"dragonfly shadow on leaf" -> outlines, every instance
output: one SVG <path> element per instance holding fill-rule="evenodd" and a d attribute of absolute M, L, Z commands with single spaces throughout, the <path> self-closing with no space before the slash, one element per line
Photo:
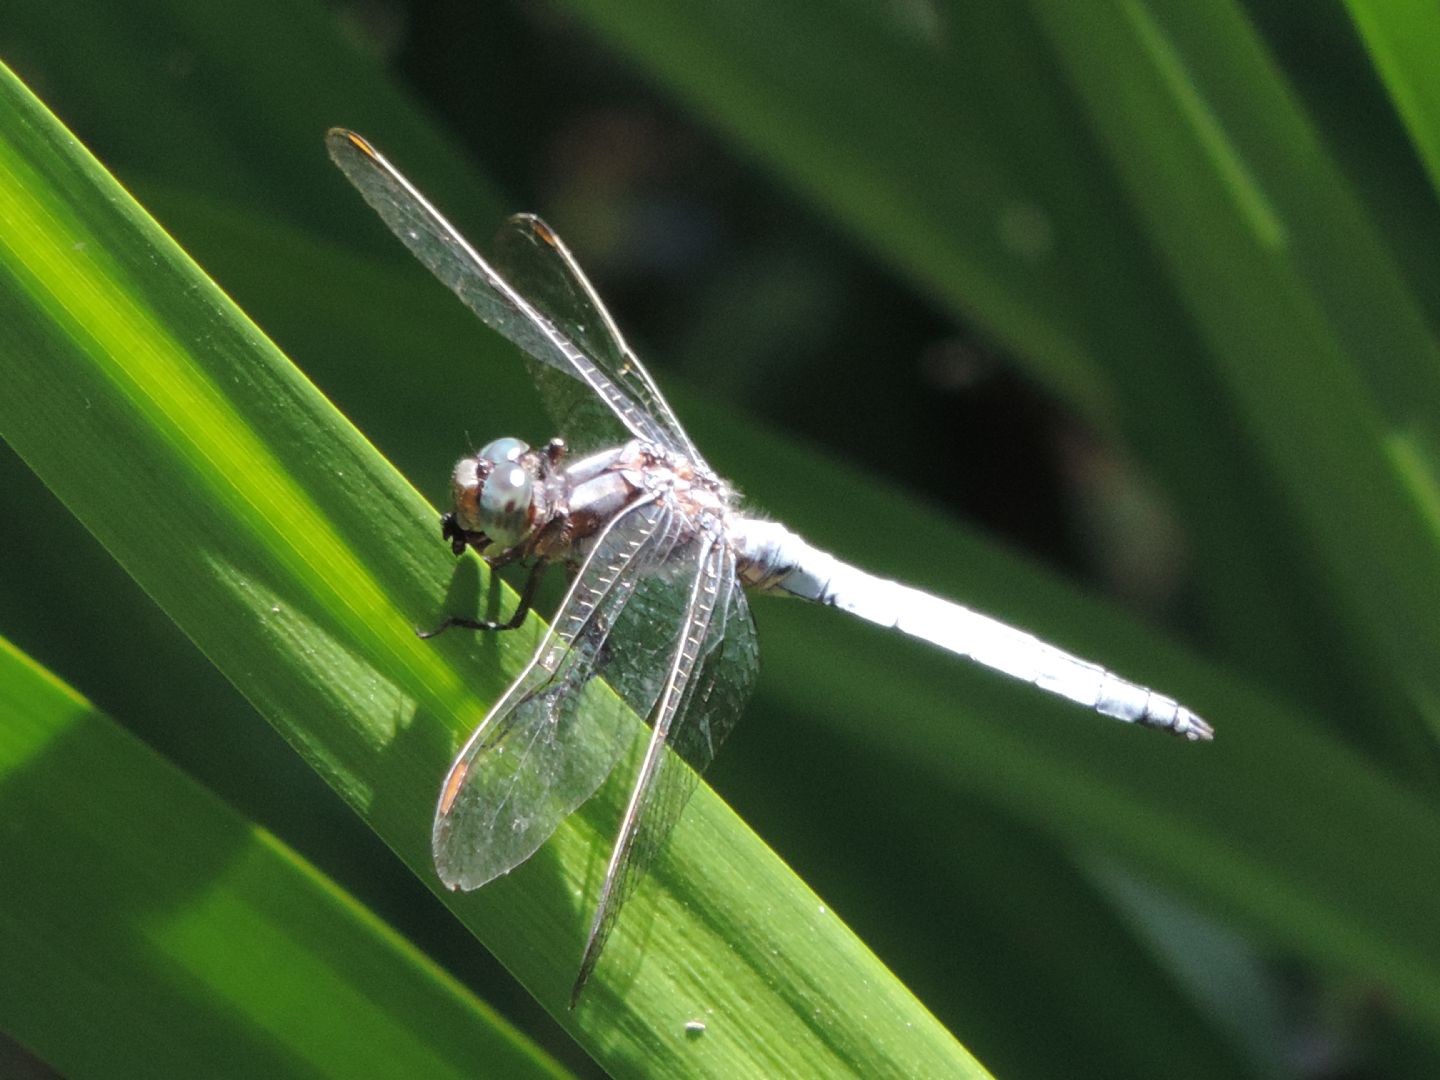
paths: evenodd
<path fill-rule="evenodd" d="M 465 643 L 467 652 L 477 647 L 486 655 L 496 659 L 507 633 L 470 631 L 463 629 L 455 629 L 436 635 L 435 631 L 450 617 L 466 617 L 494 623 L 504 623 L 512 615 L 519 600 L 517 596 L 508 595 L 504 585 L 508 584 L 497 571 L 487 568 L 483 570 L 475 558 L 456 559 L 444 599 L 438 606 L 421 614 L 416 618 L 413 629 L 422 636 L 435 636 L 440 641 Z M 516 637 L 530 640 L 531 635 L 519 628 Z"/>

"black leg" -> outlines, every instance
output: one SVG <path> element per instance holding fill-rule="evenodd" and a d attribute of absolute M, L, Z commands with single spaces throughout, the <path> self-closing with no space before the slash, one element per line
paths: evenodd
<path fill-rule="evenodd" d="M 430 631 L 415 631 L 422 640 L 432 638 L 449 629 L 456 627 L 478 631 L 503 631 L 518 628 L 523 622 L 531 609 L 533 598 L 545 565 L 544 561 L 538 561 L 531 569 L 524 586 L 516 610 L 508 620 L 502 623 L 488 622 L 457 616 L 447 616 L 440 624 Z"/>
<path fill-rule="evenodd" d="M 453 552 L 457 557 L 463 554 L 467 547 L 471 547 L 483 556 L 485 550 L 493 542 L 482 532 L 468 532 L 461 528 L 454 513 L 448 513 L 441 518 L 442 538 L 450 542 Z"/>

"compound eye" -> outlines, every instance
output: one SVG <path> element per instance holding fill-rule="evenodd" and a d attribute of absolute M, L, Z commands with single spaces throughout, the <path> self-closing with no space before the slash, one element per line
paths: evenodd
<path fill-rule="evenodd" d="M 519 439 L 503 438 L 488 444 L 476 456 L 458 464 L 455 479 L 457 516 L 463 525 L 477 532 L 483 532 L 502 552 L 521 543 L 529 533 L 535 492 L 535 477 L 522 460 L 529 452 L 529 446 Z"/>
<path fill-rule="evenodd" d="M 476 454 L 477 458 L 494 462 L 498 467 L 506 462 L 517 463 L 524 454 L 529 452 L 530 448 L 528 444 L 518 438 L 504 437 L 495 440 L 485 446 Z"/>

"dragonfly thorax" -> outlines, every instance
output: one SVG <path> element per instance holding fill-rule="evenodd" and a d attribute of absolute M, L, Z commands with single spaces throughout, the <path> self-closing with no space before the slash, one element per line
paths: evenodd
<path fill-rule="evenodd" d="M 548 459 L 521 440 L 507 437 L 491 441 L 476 454 L 457 461 L 452 477 L 455 524 L 472 545 L 482 548 L 492 544 L 503 552 L 524 542 L 544 516 L 544 476 Z"/>

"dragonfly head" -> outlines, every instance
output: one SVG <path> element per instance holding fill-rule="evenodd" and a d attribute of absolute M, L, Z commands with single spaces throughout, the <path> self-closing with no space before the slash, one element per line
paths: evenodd
<path fill-rule="evenodd" d="M 508 551 L 521 543 L 530 535 L 539 516 L 540 473 L 545 459 L 518 438 L 501 438 L 488 444 L 472 457 L 463 458 L 456 464 L 452 479 L 454 502 L 454 531 L 479 550 L 493 544 L 502 551 Z"/>

